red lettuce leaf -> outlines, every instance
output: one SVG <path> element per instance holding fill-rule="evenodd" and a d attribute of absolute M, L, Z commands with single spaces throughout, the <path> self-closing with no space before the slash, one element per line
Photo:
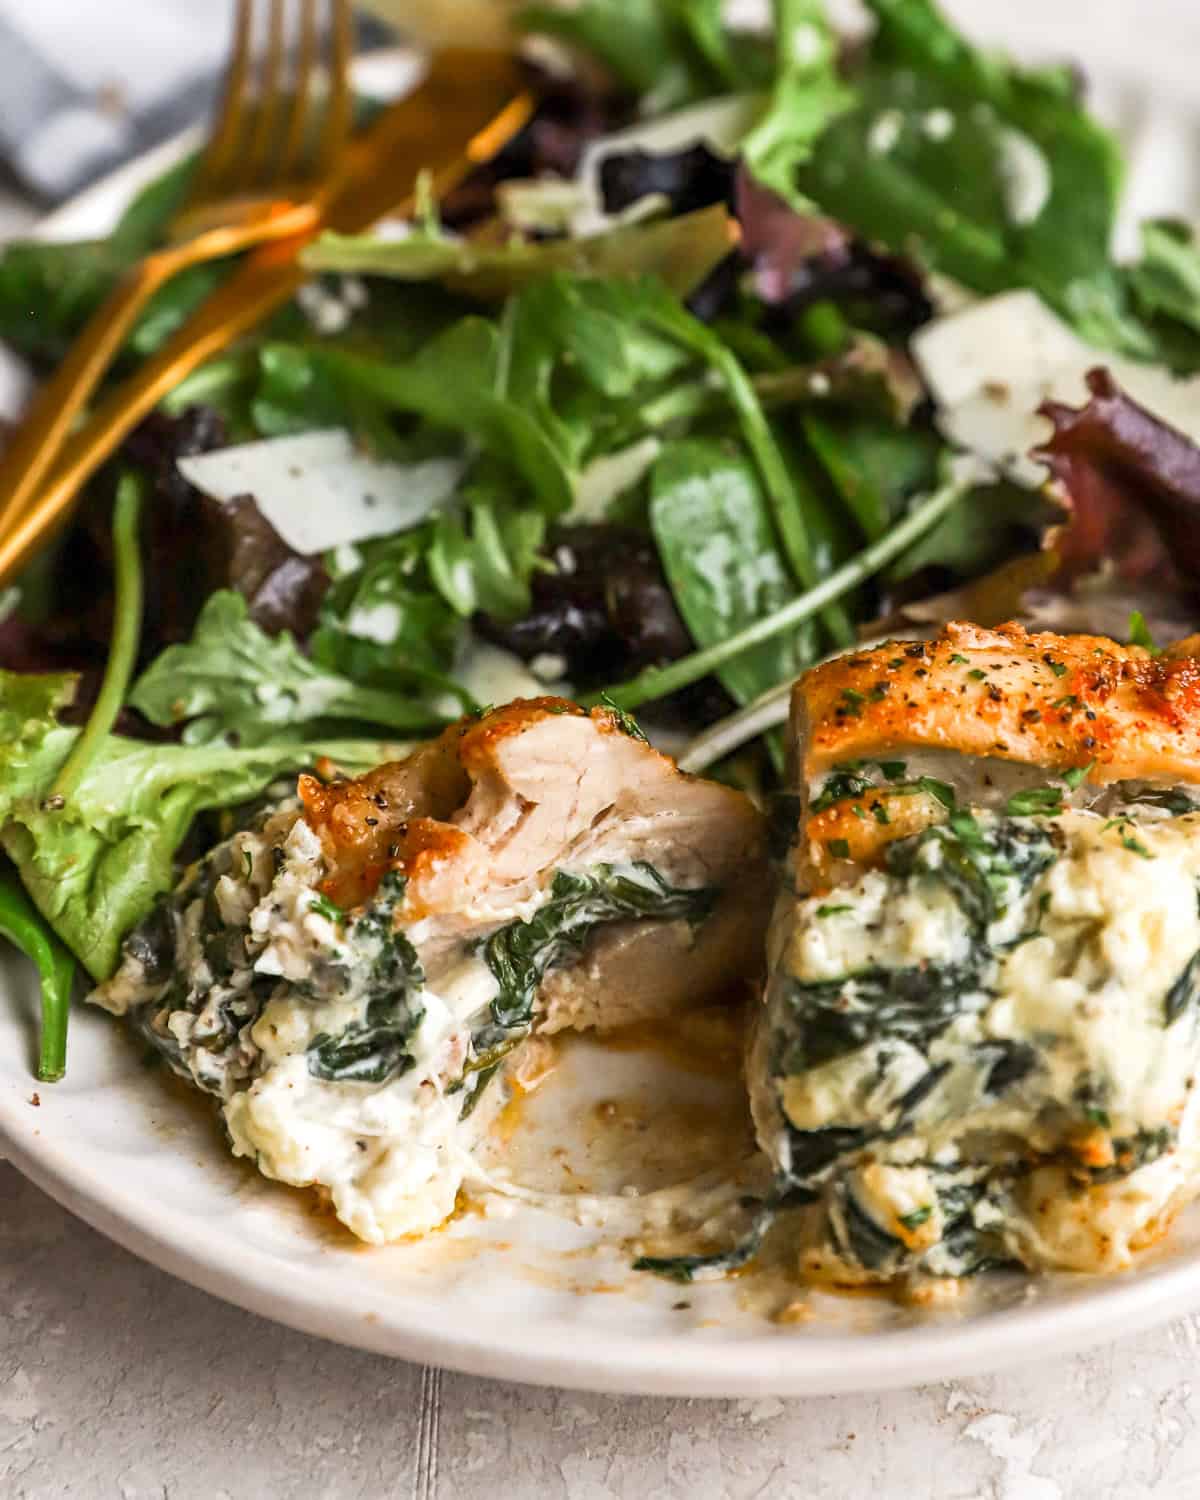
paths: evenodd
<path fill-rule="evenodd" d="M 1108 565 L 1128 584 L 1144 583 L 1195 591 L 1200 580 L 1200 447 L 1127 396 L 1105 368 L 1095 368 L 1086 375 L 1090 399 L 1079 409 L 1046 400 L 1038 410 L 1053 423 L 1053 436 L 1031 456 L 1046 464 L 1071 505 L 1071 521 L 1057 540 L 1061 580 L 1070 580 Z"/>

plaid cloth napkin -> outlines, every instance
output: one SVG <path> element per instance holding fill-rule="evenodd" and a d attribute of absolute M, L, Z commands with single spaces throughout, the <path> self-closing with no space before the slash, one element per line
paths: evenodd
<path fill-rule="evenodd" d="M 203 116 L 228 53 L 234 11 L 233 0 L 0 0 L 0 160 L 28 190 L 51 202 L 67 196 L 122 161 L 144 151 Z M 381 28 L 360 28 L 360 47 L 384 40 Z"/>

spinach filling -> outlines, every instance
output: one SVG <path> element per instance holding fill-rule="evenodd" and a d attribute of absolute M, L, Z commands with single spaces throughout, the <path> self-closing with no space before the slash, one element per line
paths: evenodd
<path fill-rule="evenodd" d="M 923 963 L 898 969 L 875 966 L 837 979 L 809 982 L 786 980 L 787 1024 L 779 1029 L 774 1054 L 774 1071 L 787 1077 L 850 1053 L 873 1041 L 888 1038 L 925 1046 L 968 1009 L 979 1009 L 988 1002 L 986 980 L 997 954 L 986 938 L 989 925 L 1004 915 L 1013 887 L 1026 892 L 1058 855 L 1054 829 L 1004 820 L 984 826 L 969 812 L 958 810 L 945 822 L 888 847 L 884 864 L 889 874 L 900 879 L 915 879 L 943 886 L 961 909 L 971 929 L 970 952 L 963 962 L 944 964 Z"/>
<path fill-rule="evenodd" d="M 416 1064 L 407 1046 L 426 1014 L 419 998 L 426 980 L 420 960 L 409 939 L 394 927 L 394 912 L 403 899 L 406 880 L 393 871 L 384 876 L 376 895 L 364 913 L 351 924 L 346 937 L 356 956 L 354 984 L 365 1003 L 363 1020 L 352 1023 L 336 1036 L 319 1034 L 307 1048 L 308 1070 L 312 1076 L 327 1081 L 382 1084 L 410 1070 Z M 348 970 L 345 983 L 352 982 Z"/>
<path fill-rule="evenodd" d="M 971 938 L 968 956 L 960 962 L 891 968 L 877 965 L 829 981 L 774 980 L 785 1012 L 769 1047 L 771 1076 L 793 1076 L 877 1042 L 897 1041 L 922 1050 L 961 1015 L 990 1003 L 987 982 L 1000 950 L 988 941 L 988 928 L 1004 914 L 1017 893 L 1026 893 L 1058 856 L 1061 839 L 1053 826 L 1001 818 L 982 822 L 969 811 L 952 806 L 948 820 L 889 846 L 885 856 L 886 873 L 900 880 L 917 880 L 946 888 L 967 920 Z M 736 1268 L 754 1257 L 776 1215 L 784 1209 L 814 1203 L 831 1193 L 824 1207 L 827 1237 L 844 1259 L 868 1269 L 901 1268 L 912 1252 L 875 1222 L 850 1191 L 844 1176 L 854 1156 L 875 1141 L 896 1139 L 912 1132 L 916 1111 L 949 1071 L 949 1064 L 926 1060 L 926 1069 L 879 1121 L 869 1126 L 832 1126 L 808 1131 L 785 1125 L 785 1162 L 744 1237 L 730 1250 L 712 1255 L 639 1259 L 635 1267 L 679 1280 Z M 976 1229 L 971 1211 L 986 1189 L 980 1185 L 969 1203 L 938 1193 L 944 1228 L 941 1259 L 964 1275 L 1004 1259 L 994 1236 Z M 975 1047 L 985 1093 L 994 1095 L 1019 1085 L 1038 1066 L 1035 1051 L 1024 1043 L 992 1042 Z M 836 784 L 841 795 L 857 795 L 856 778 L 848 774 Z M 945 804 L 951 789 L 938 782 L 937 798 Z M 900 783 L 901 789 L 928 790 L 915 783 Z"/>
<path fill-rule="evenodd" d="M 550 887 L 550 899 L 528 919 L 513 922 L 495 932 L 482 943 L 483 959 L 499 984 L 485 1018 L 474 1032 L 475 1069 L 486 1068 L 531 1028 L 536 993 L 548 971 L 576 961 L 595 930 L 604 924 L 635 919 L 685 919 L 695 926 L 710 914 L 719 893 L 713 888 L 679 888 L 671 886 L 653 865 L 641 861 L 620 867 L 602 863 L 586 873 L 557 872 Z"/>

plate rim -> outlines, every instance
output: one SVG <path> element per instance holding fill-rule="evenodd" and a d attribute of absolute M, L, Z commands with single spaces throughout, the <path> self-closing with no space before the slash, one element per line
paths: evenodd
<path fill-rule="evenodd" d="M 432 1298 L 433 1315 L 390 1315 L 350 1286 L 333 1315 L 326 1296 L 328 1271 L 292 1265 L 281 1282 L 278 1259 L 257 1245 L 242 1243 L 232 1264 L 229 1242 L 210 1226 L 145 1201 L 128 1188 L 74 1165 L 67 1144 L 29 1128 L 23 1100 L 0 1094 L 0 1155 L 56 1202 L 132 1254 L 206 1293 L 307 1334 L 371 1352 L 477 1375 L 563 1388 L 615 1393 L 713 1398 L 847 1394 L 897 1388 L 999 1372 L 1039 1359 L 1072 1353 L 1200 1309 L 1200 1250 L 1170 1265 L 1141 1266 L 1097 1284 L 1096 1293 L 1049 1305 L 1021 1305 L 961 1321 L 902 1330 L 792 1339 L 779 1330 L 716 1341 L 689 1327 L 675 1334 L 614 1334 L 559 1319 L 493 1321 L 464 1330 Z M 120 166 L 40 220 L 30 231 L 37 238 L 93 233 L 104 219 L 113 220 L 134 193 L 188 149 L 198 132 L 189 130 Z M 388 54 L 392 67 L 412 55 L 398 48 Z"/>

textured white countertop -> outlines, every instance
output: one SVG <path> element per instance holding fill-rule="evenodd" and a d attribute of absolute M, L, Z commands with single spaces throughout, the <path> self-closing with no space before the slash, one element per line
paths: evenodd
<path fill-rule="evenodd" d="M 1073 1359 L 1038 1363 L 1008 1375 L 873 1396 L 713 1402 L 603 1396 L 531 1388 L 436 1372 L 319 1342 L 229 1307 L 152 1269 L 83 1226 L 5 1165 L 0 1165 L 0 1495 L 9 1500 L 537 1500 L 1059 1500 L 1194 1500 L 1200 1492 L 1200 1320 L 1190 1319 Z"/>

